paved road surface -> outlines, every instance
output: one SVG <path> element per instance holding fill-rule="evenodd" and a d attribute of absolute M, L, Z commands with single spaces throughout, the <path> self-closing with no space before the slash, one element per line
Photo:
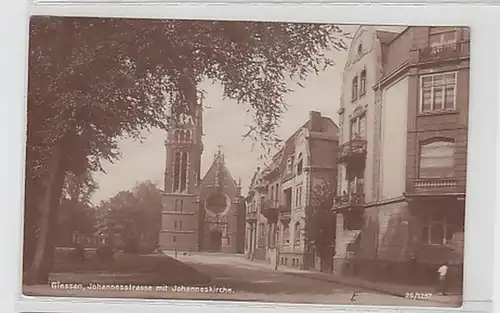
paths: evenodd
<path fill-rule="evenodd" d="M 193 290 L 180 292 L 176 292 L 174 286 L 169 286 L 165 290 L 141 291 L 98 291 L 88 288 L 77 290 L 64 290 L 51 288 L 47 286 L 25 286 L 25 292 L 32 295 L 59 296 L 71 296 L 101 298 L 130 298 L 214 300 L 252 301 L 273 302 L 328 304 L 384 305 L 440 307 L 451 305 L 430 300 L 413 300 L 347 286 L 340 284 L 297 275 L 298 270 L 286 270 L 282 269 L 275 271 L 270 264 L 249 261 L 240 255 L 197 253 L 190 255 L 185 255 L 178 253 L 177 259 L 212 277 L 211 286 L 230 288 L 233 292 L 221 292 Z"/>
<path fill-rule="evenodd" d="M 196 253 L 191 255 L 178 254 L 177 259 L 211 276 L 214 285 L 227 287 L 235 290 L 234 298 L 250 299 L 264 301 L 279 302 L 283 301 L 297 303 L 338 304 L 354 304 L 414 306 L 447 306 L 447 305 L 429 300 L 413 300 L 356 288 L 297 275 L 289 272 L 302 272 L 297 270 L 285 271 L 281 270 L 275 271 L 271 265 L 260 262 L 252 262 L 239 255 L 200 253 Z M 354 296 L 354 301 L 350 301 Z"/>

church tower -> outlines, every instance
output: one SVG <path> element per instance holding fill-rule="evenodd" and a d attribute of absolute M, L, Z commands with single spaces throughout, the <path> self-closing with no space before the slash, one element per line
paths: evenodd
<path fill-rule="evenodd" d="M 200 181 L 201 159 L 203 149 L 202 136 L 202 104 L 197 105 L 194 114 L 181 116 L 179 122 L 167 132 L 167 138 L 165 142 L 166 150 L 166 161 L 164 177 L 164 186 L 162 226 L 159 238 L 159 244 L 163 250 L 198 251 L 199 205 L 197 191 Z"/>

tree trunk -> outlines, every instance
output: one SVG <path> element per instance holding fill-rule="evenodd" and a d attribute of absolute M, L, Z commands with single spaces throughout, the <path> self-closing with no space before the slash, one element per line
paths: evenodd
<path fill-rule="evenodd" d="M 43 191 L 38 204 L 38 208 L 40 216 L 38 221 L 39 233 L 34 255 L 32 263 L 26 275 L 24 283 L 29 284 L 43 283 L 47 282 L 53 258 L 54 239 L 56 234 L 58 214 L 58 205 L 59 200 L 65 173 L 63 165 L 60 145 L 56 145 L 52 153 L 48 171 L 43 181 Z M 57 194 L 57 202 L 53 199 Z"/>

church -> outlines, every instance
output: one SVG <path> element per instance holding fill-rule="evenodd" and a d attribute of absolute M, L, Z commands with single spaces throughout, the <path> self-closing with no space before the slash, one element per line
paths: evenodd
<path fill-rule="evenodd" d="M 186 117 L 179 126 L 167 132 L 166 147 L 166 162 L 163 197 L 162 225 L 159 236 L 159 246 L 166 251 L 191 252 L 195 251 L 233 253 L 244 253 L 245 217 L 245 204 L 244 199 L 241 195 L 241 184 L 233 179 L 226 165 L 223 153 L 219 145 L 219 150 L 215 153 L 213 161 L 205 175 L 201 179 L 201 161 L 203 150 L 202 134 L 203 135 L 202 125 L 203 113 L 200 104 L 195 115 Z"/>

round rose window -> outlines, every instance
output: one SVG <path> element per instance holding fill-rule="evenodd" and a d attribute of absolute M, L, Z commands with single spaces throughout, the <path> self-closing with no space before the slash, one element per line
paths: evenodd
<path fill-rule="evenodd" d="M 215 214 L 219 214 L 224 212 L 226 210 L 227 204 L 227 200 L 225 195 L 221 193 L 215 193 L 208 197 L 206 201 L 206 209 Z"/>

